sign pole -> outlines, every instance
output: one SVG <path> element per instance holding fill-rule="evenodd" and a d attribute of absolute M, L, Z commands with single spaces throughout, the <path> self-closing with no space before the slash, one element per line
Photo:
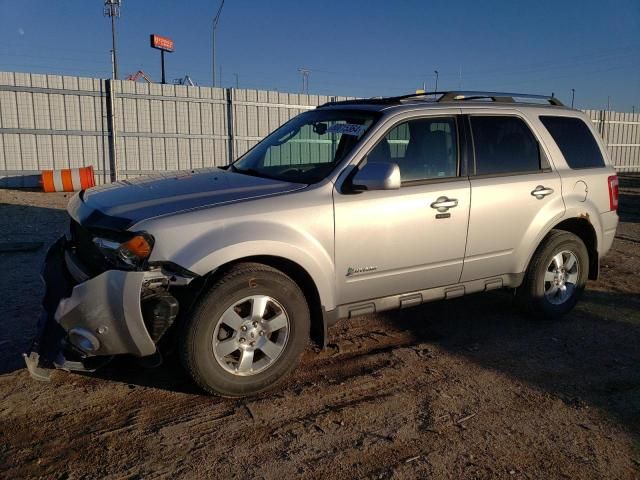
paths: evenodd
<path fill-rule="evenodd" d="M 168 52 L 170 53 L 174 51 L 174 43 L 171 38 L 165 37 L 155 34 L 150 34 L 150 47 L 160 50 L 161 54 L 161 83 L 166 84 L 165 57 L 165 53 Z"/>
<path fill-rule="evenodd" d="M 162 70 L 161 79 L 161 83 L 164 84 L 166 83 L 165 76 L 165 50 L 161 50 L 161 72 Z"/>

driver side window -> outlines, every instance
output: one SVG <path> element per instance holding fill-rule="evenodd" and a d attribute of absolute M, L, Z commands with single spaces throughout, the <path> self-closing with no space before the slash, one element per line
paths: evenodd
<path fill-rule="evenodd" d="M 397 163 L 400 169 L 402 183 L 409 182 L 457 176 L 458 154 L 457 134 L 455 117 L 436 117 L 410 120 L 402 123 L 392 128 L 368 155 L 368 161 L 377 162 L 390 162 Z"/>

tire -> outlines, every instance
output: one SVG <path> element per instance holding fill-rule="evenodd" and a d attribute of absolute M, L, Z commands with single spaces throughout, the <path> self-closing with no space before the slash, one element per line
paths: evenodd
<path fill-rule="evenodd" d="M 209 393 L 225 397 L 240 397 L 254 395 L 272 387 L 286 376 L 296 365 L 309 340 L 310 314 L 304 295 L 296 283 L 283 273 L 266 265 L 255 263 L 243 263 L 232 267 L 204 293 L 183 325 L 180 337 L 181 356 L 183 365 L 196 384 Z"/>
<path fill-rule="evenodd" d="M 517 295 L 526 312 L 536 320 L 541 319 L 555 320 L 559 319 L 573 309 L 582 294 L 588 278 L 589 258 L 587 248 L 581 239 L 572 233 L 560 230 L 552 230 L 543 240 L 536 251 L 527 270 L 523 283 L 517 290 Z M 556 268 L 562 258 L 562 268 Z M 568 268 L 572 261 L 575 265 Z"/>

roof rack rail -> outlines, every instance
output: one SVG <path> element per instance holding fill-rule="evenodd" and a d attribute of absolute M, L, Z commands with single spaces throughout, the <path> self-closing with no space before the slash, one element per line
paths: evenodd
<path fill-rule="evenodd" d="M 391 105 L 400 103 L 401 99 L 410 98 L 416 96 L 420 96 L 423 94 L 410 94 L 408 95 L 397 96 L 391 97 L 377 97 L 354 99 L 337 101 L 333 101 L 327 102 L 319 106 L 322 107 L 326 106 L 339 105 L 367 105 L 369 104 L 374 105 L 387 104 Z"/>
<path fill-rule="evenodd" d="M 491 100 L 495 102 L 506 103 L 515 103 L 516 98 L 535 100 L 543 100 L 554 106 L 565 106 L 554 95 L 550 96 L 526 94 L 497 92 L 473 91 L 440 91 L 436 92 L 423 92 L 391 97 L 375 97 L 369 98 L 328 102 L 320 106 L 345 105 L 391 105 L 400 104 L 404 100 L 424 97 L 439 96 L 435 102 L 444 102 L 479 100 Z"/>
<path fill-rule="evenodd" d="M 552 94 L 551 96 L 541 95 L 515 93 L 497 92 L 475 91 L 452 91 L 448 92 L 435 92 L 442 95 L 438 100 L 438 102 L 460 101 L 477 100 L 487 99 L 495 102 L 508 103 L 514 103 L 517 98 L 532 100 L 543 100 L 554 106 L 564 106 L 562 102 Z"/>

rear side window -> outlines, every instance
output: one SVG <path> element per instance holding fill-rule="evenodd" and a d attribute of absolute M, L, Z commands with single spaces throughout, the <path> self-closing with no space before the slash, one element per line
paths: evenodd
<path fill-rule="evenodd" d="M 569 167 L 573 169 L 591 168 L 604 167 L 604 160 L 597 143 L 587 125 L 580 119 L 576 118 L 553 116 L 541 116 L 540 119 L 549 132 L 560 149 Z"/>
<path fill-rule="evenodd" d="M 540 155 L 538 142 L 529 128 L 521 119 L 513 116 L 470 116 L 475 156 L 475 175 L 515 174 L 540 171 Z"/>

